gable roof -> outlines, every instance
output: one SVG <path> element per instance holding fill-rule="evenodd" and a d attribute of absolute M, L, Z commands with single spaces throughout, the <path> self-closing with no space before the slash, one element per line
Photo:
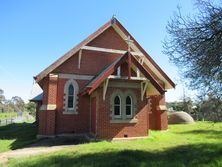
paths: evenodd
<path fill-rule="evenodd" d="M 127 60 L 128 56 L 131 56 L 131 60 L 132 62 L 140 71 L 153 85 L 159 92 L 161 94 L 163 94 L 165 91 L 163 87 L 158 83 L 152 75 L 153 74 L 150 74 L 148 70 L 145 69 L 131 53 L 127 52 L 125 54 L 121 56 L 115 61 L 111 64 L 95 77 L 90 81 L 86 87 L 86 89 L 81 93 L 82 95 L 87 93 L 91 94 L 95 89 L 99 87 L 99 85 L 113 73 L 115 72 L 117 68 Z"/>
<path fill-rule="evenodd" d="M 130 36 L 131 38 L 132 41 L 133 39 L 133 43 L 136 47 L 135 50 L 137 50 L 137 49 L 145 55 L 149 62 L 149 63 L 146 64 L 149 65 L 150 65 L 154 67 L 161 76 L 162 74 L 162 77 L 161 78 L 166 80 L 169 84 L 170 86 L 171 84 L 172 88 L 175 88 L 176 85 L 175 84 L 166 74 L 159 66 L 152 58 L 142 47 L 135 39 L 123 26 L 117 19 L 116 22 L 116 23 L 118 27 L 122 30 L 124 34 L 128 34 L 125 36 Z"/>
<path fill-rule="evenodd" d="M 164 72 L 155 62 L 148 54 L 139 44 L 133 37 L 122 25 L 116 18 L 113 18 L 110 20 L 101 27 L 96 31 L 68 52 L 44 70 L 34 77 L 37 83 L 38 82 L 40 81 L 56 68 L 59 66 L 75 54 L 79 52 L 82 47 L 87 45 L 90 42 L 101 34 L 106 30 L 112 26 L 114 26 L 113 27 L 121 37 L 130 36 L 133 41 L 133 45 L 136 47 L 132 48 L 141 52 L 145 55 L 148 60 L 148 64 L 159 74 L 157 76 L 161 79 L 165 80 L 166 83 L 167 81 L 166 88 L 174 88 L 175 86 L 174 82 L 167 76 Z"/>
<path fill-rule="evenodd" d="M 102 33 L 111 26 L 112 22 L 112 20 L 109 21 L 96 31 L 92 34 L 89 36 L 84 40 L 69 51 L 64 55 L 57 60 L 52 64 L 41 72 L 36 76 L 34 77 L 37 83 L 38 82 L 41 80 L 51 72 L 57 67 L 63 63 L 76 53 L 81 49 L 81 47 L 85 46 L 86 45 L 94 39 L 99 35 Z"/>
<path fill-rule="evenodd" d="M 36 101 L 42 101 L 43 97 L 43 91 L 40 86 L 36 83 L 35 83 L 32 88 L 29 99 L 29 101 L 31 101 L 36 102 L 34 101 L 38 102 Z"/>

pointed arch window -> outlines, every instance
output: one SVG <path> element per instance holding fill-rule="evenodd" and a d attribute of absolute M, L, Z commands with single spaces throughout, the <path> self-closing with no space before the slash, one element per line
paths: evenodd
<path fill-rule="evenodd" d="M 75 90 L 72 84 L 70 84 L 68 88 L 68 109 L 73 109 L 74 108 L 75 96 L 74 97 L 75 93 Z"/>
<path fill-rule="evenodd" d="M 125 105 L 126 109 L 125 107 L 126 114 L 126 117 L 129 118 L 133 117 L 132 116 L 132 97 L 131 96 L 127 96 L 126 99 L 126 104 L 125 102 L 126 106 Z"/>
<path fill-rule="evenodd" d="M 120 90 L 115 90 L 112 94 L 110 98 L 111 112 L 111 118 L 110 122 L 113 123 L 136 123 L 137 121 L 136 113 L 137 109 L 137 104 L 136 97 L 133 91 L 129 90 L 125 92 L 124 92 Z"/>
<path fill-rule="evenodd" d="M 120 96 L 115 96 L 114 101 L 114 117 L 119 118 L 121 117 L 121 100 Z"/>
<path fill-rule="evenodd" d="M 67 81 L 64 87 L 64 112 L 62 113 L 67 114 L 77 114 L 78 112 L 77 113 L 78 105 L 78 96 L 79 88 L 78 83 L 74 80 L 71 79 Z"/>

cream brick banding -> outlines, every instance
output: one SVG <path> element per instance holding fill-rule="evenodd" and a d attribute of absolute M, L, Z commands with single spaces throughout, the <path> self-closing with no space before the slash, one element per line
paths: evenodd
<path fill-rule="evenodd" d="M 56 104 L 49 104 L 45 105 L 42 105 L 40 108 L 41 111 L 48 110 L 56 110 L 57 107 Z"/>
<path fill-rule="evenodd" d="M 82 80 L 90 80 L 95 76 L 93 75 L 86 75 L 72 74 L 63 73 L 59 73 L 58 76 L 60 78 L 67 79 Z"/>
<path fill-rule="evenodd" d="M 138 119 L 134 119 L 136 118 L 132 119 L 120 120 L 110 120 L 110 123 L 137 123 L 138 121 Z"/>
<path fill-rule="evenodd" d="M 167 109 L 166 105 L 160 105 L 156 107 L 157 110 L 166 111 Z"/>
<path fill-rule="evenodd" d="M 50 72 L 49 77 L 54 78 L 58 78 L 58 74 L 55 74 L 51 73 Z"/>

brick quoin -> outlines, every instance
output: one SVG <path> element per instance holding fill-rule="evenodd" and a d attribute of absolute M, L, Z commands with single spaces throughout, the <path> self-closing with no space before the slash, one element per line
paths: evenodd
<path fill-rule="evenodd" d="M 158 96 L 151 96 L 150 100 L 151 106 L 151 110 L 149 118 L 149 120 L 150 124 L 149 122 L 150 129 L 159 130 L 166 130 L 168 127 L 168 118 L 167 111 L 161 111 L 156 108 L 160 105 L 166 105 L 165 100 L 165 95 L 160 95 Z"/>

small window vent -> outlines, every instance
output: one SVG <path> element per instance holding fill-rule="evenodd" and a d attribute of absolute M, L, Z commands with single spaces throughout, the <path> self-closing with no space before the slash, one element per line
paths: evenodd
<path fill-rule="evenodd" d="M 124 134 L 124 138 L 128 138 L 128 135 L 126 134 Z"/>

